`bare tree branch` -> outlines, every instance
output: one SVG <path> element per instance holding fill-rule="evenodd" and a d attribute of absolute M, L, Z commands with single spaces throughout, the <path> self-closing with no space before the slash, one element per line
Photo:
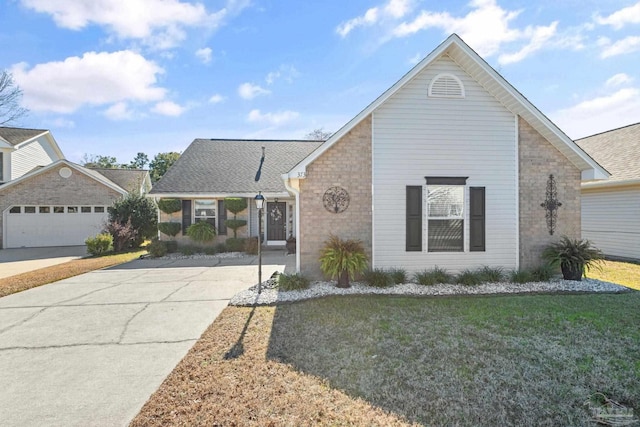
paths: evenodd
<path fill-rule="evenodd" d="M 0 125 L 9 124 L 16 121 L 27 114 L 28 110 L 20 106 L 20 101 L 22 97 L 22 92 L 20 88 L 15 85 L 12 74 L 5 70 L 0 73 Z"/>

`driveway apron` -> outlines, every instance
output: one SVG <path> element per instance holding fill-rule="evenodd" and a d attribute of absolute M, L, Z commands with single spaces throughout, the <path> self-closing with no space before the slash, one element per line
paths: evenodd
<path fill-rule="evenodd" d="M 234 294 L 258 282 L 256 265 L 239 265 L 256 262 L 253 256 L 239 262 L 184 260 L 176 262 L 140 260 L 115 268 L 93 272 L 5 297 L 0 300 L 0 426 L 110 426 L 127 425 L 151 395 L 228 303 Z M 263 266 L 263 277 L 268 278 L 274 271 L 284 271 L 284 264 L 270 263 Z"/>

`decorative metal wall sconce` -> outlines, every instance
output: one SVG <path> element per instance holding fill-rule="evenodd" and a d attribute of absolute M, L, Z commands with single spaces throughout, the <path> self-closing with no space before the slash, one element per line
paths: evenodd
<path fill-rule="evenodd" d="M 335 186 L 330 188 L 323 194 L 323 203 L 325 208 L 330 212 L 335 213 L 339 213 L 343 212 L 348 208 L 350 201 L 350 197 L 347 191 L 341 187 Z"/>
<path fill-rule="evenodd" d="M 547 182 L 546 191 L 546 196 L 545 201 L 541 205 L 546 211 L 545 216 L 548 230 L 550 235 L 553 235 L 554 233 L 557 221 L 557 212 L 562 203 L 558 201 L 557 194 L 557 188 L 555 179 L 553 174 L 550 174 Z"/>

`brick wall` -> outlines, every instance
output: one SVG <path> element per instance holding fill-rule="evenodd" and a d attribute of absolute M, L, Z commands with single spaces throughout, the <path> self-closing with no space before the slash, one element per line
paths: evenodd
<path fill-rule="evenodd" d="M 2 242 L 2 220 L 2 213 L 11 206 L 16 205 L 52 206 L 57 205 L 100 205 L 109 206 L 122 195 L 78 171 L 72 169 L 73 173 L 69 178 L 62 178 L 59 174 L 59 170 L 67 166 L 61 165 L 46 172 L 24 181 L 0 192 L 0 246 Z"/>
<path fill-rule="evenodd" d="M 580 192 L 581 172 L 563 155 L 525 121 L 520 117 L 519 122 L 519 184 L 520 192 L 519 197 L 520 211 L 519 228 L 520 264 L 521 268 L 529 268 L 541 264 L 540 255 L 545 246 L 565 235 L 571 238 L 579 238 L 581 233 Z M 546 210 L 541 205 L 545 200 L 547 183 L 550 173 L 554 175 L 557 187 L 557 196 L 562 205 L 558 210 L 557 221 L 554 235 L 549 234 L 545 217 Z"/>
<path fill-rule="evenodd" d="M 313 278 L 322 278 L 318 262 L 320 250 L 330 233 L 345 239 L 360 239 L 371 257 L 372 235 L 372 201 L 371 188 L 372 184 L 371 151 L 371 115 L 354 128 L 311 164 L 307 168 L 306 179 L 300 180 L 300 240 L 301 272 Z M 350 194 L 350 203 L 347 210 L 338 214 L 327 211 L 324 207 L 322 198 L 326 190 L 333 186 L 341 186 Z"/>

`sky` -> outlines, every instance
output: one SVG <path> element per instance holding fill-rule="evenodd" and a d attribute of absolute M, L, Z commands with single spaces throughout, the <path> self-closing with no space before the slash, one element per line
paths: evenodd
<path fill-rule="evenodd" d="M 69 160 L 80 163 L 85 154 L 112 156 L 122 163 L 129 163 L 139 151 L 153 157 L 157 152 L 182 151 L 196 138 L 301 139 L 314 128 L 335 132 L 380 95 L 451 34 L 455 32 L 505 78 L 568 135 L 574 139 L 640 122 L 640 0 L 474 0 L 470 1 L 386 0 L 242 0 L 191 1 L 183 0 L 1 0 L 0 5 L 0 68 L 10 71 L 23 93 L 21 104 L 31 112 L 14 125 L 22 127 L 49 129 Z"/>

